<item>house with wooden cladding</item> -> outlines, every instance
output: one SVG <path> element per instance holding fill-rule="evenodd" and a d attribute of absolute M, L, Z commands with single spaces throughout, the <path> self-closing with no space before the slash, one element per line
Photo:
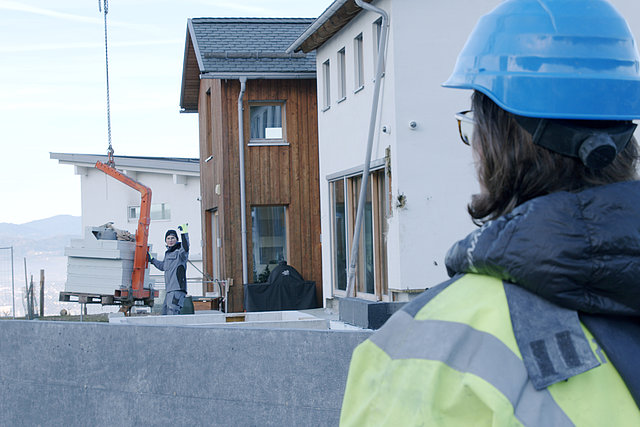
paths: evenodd
<path fill-rule="evenodd" d="M 305 280 L 315 281 L 317 302 L 322 305 L 322 289 L 317 118 L 315 53 L 285 53 L 291 43 L 306 29 L 313 19 L 291 18 L 195 18 L 188 19 L 180 103 L 183 112 L 199 113 L 202 231 L 204 272 L 212 279 L 232 278 L 234 285 L 230 287 L 229 311 L 243 311 L 243 284 L 260 282 L 282 259 L 298 270 Z M 203 291 L 213 291 L 211 283 L 205 283 Z"/>

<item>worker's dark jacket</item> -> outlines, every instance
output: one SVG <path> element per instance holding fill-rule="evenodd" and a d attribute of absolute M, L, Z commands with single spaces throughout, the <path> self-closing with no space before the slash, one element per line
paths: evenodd
<path fill-rule="evenodd" d="M 354 351 L 340 421 L 344 425 L 640 425 L 638 360 L 640 355 L 640 182 L 627 182 L 592 188 L 577 193 L 559 192 L 526 202 L 507 215 L 487 223 L 451 248 L 445 261 L 451 280 L 425 291 L 391 317 L 383 327 Z"/>
<path fill-rule="evenodd" d="M 150 262 L 164 273 L 165 286 L 166 292 L 177 291 L 182 291 L 186 292 L 186 269 L 189 251 L 189 242 L 188 233 L 180 235 L 182 242 L 177 243 L 166 251 L 163 262 L 154 258 Z"/>

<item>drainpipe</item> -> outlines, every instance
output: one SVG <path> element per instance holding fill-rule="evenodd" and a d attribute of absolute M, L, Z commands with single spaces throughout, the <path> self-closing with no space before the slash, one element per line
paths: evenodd
<path fill-rule="evenodd" d="M 359 198 L 352 246 L 349 259 L 348 276 L 348 282 L 346 292 L 347 297 L 355 293 L 353 289 L 358 255 L 360 234 L 366 198 L 366 193 L 368 190 L 371 155 L 376 123 L 379 96 L 385 50 L 389 16 L 385 11 L 360 0 L 355 0 L 356 4 L 363 9 L 382 15 L 382 27 L 375 74 L 375 80 L 366 152 L 362 177 L 362 183 Z"/>
<path fill-rule="evenodd" d="M 245 174 L 244 143 L 244 128 L 243 105 L 243 98 L 246 87 L 246 77 L 240 77 L 239 79 L 241 87 L 238 99 L 238 141 L 239 157 L 240 179 L 241 227 L 242 253 L 242 270 L 243 284 L 249 283 L 248 280 L 247 253 L 247 238 L 246 215 Z"/>

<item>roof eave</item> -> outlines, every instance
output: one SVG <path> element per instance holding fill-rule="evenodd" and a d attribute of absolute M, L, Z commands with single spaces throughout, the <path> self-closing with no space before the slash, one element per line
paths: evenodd
<path fill-rule="evenodd" d="M 310 72 L 249 72 L 235 71 L 233 72 L 209 72 L 201 74 L 200 79 L 238 79 L 243 77 L 249 79 L 316 79 L 316 71 Z"/>
<path fill-rule="evenodd" d="M 197 159 L 185 158 L 158 158 L 127 156 L 114 156 L 117 169 L 144 171 L 168 174 L 176 173 L 194 176 L 199 176 L 199 162 L 193 162 Z M 72 153 L 60 153 L 50 152 L 50 158 L 57 160 L 61 164 L 66 164 L 84 167 L 93 167 L 98 160 L 103 161 L 107 161 L 107 156 L 103 155 Z"/>
<path fill-rule="evenodd" d="M 308 53 L 320 47 L 329 39 L 352 20 L 362 9 L 356 5 L 354 0 L 335 0 L 307 29 L 290 46 L 286 51 L 288 53 L 301 51 Z M 374 0 L 362 0 L 370 4 Z"/>
<path fill-rule="evenodd" d="M 197 108 L 199 93 L 195 94 L 195 100 L 191 99 L 187 99 L 188 95 L 186 94 L 188 82 L 193 81 L 199 82 L 199 75 L 189 71 L 188 63 L 190 51 L 192 52 L 197 62 L 199 72 L 202 72 L 203 68 L 203 64 L 201 54 L 199 50 L 193 26 L 192 20 L 191 18 L 187 20 L 187 28 L 185 40 L 185 48 L 183 60 L 183 65 L 180 100 L 180 105 L 181 111 L 191 111 Z"/>

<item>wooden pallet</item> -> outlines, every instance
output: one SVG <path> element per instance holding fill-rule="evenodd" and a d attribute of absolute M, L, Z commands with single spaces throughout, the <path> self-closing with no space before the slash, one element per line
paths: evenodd
<path fill-rule="evenodd" d="M 85 293 L 71 292 L 60 292 L 59 297 L 59 301 L 70 302 L 77 302 L 83 304 L 90 304 L 113 305 L 118 305 L 121 303 L 119 301 L 115 300 L 113 295 L 106 295 Z"/>

